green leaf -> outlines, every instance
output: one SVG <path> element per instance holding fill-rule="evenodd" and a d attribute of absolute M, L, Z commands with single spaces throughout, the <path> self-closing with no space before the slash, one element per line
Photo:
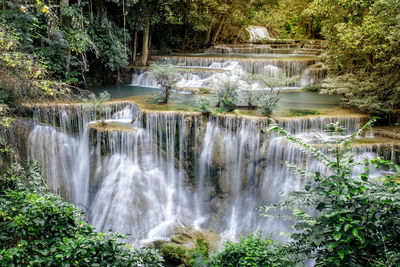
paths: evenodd
<path fill-rule="evenodd" d="M 346 224 L 344 228 L 345 232 L 347 232 L 347 231 L 351 226 L 351 224 Z"/>
<path fill-rule="evenodd" d="M 344 251 L 343 250 L 339 250 L 338 253 L 339 256 L 342 261 L 344 257 Z"/>
<path fill-rule="evenodd" d="M 332 251 L 336 246 L 337 248 L 338 244 L 337 242 L 333 242 L 329 244 L 328 249 L 330 251 Z"/>
<path fill-rule="evenodd" d="M 305 186 L 305 190 L 308 191 L 309 191 L 311 187 L 311 183 L 309 181 Z"/>
<path fill-rule="evenodd" d="M 361 179 L 364 181 L 368 181 L 369 178 L 367 174 L 363 173 L 361 175 Z"/>
<path fill-rule="evenodd" d="M 336 232 L 332 234 L 333 238 L 337 241 L 341 239 L 342 233 L 340 232 Z"/>
<path fill-rule="evenodd" d="M 352 232 L 353 236 L 357 238 L 358 238 L 358 229 L 353 229 Z"/>

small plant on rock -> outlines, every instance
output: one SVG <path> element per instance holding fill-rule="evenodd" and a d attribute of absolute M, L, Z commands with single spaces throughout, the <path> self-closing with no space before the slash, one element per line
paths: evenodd
<path fill-rule="evenodd" d="M 180 66 L 174 65 L 168 61 L 157 64 L 153 63 L 150 67 L 150 72 L 151 76 L 155 79 L 161 90 L 161 94 L 155 97 L 156 104 L 164 104 L 168 103 L 168 101 L 171 95 L 173 90 L 178 82 L 181 78 L 179 71 L 181 70 Z"/>
<path fill-rule="evenodd" d="M 231 80 L 229 77 L 225 76 L 220 76 L 218 79 L 216 86 L 217 86 L 217 107 L 225 109 L 227 112 L 231 112 L 237 108 L 238 97 L 239 87 L 239 82 L 235 80 Z"/>
<path fill-rule="evenodd" d="M 197 110 L 198 110 L 202 113 L 206 115 L 207 115 L 211 113 L 211 108 L 210 110 L 211 103 L 210 99 L 207 97 L 201 96 L 196 99 L 197 104 L 196 105 Z"/>
<path fill-rule="evenodd" d="M 258 100 L 259 109 L 262 114 L 266 116 L 271 116 L 273 112 L 276 108 L 280 99 L 280 91 L 275 91 L 271 89 L 271 91 L 265 91 L 261 94 L 259 95 Z"/>
<path fill-rule="evenodd" d="M 243 101 L 247 104 L 248 109 L 253 110 L 257 108 L 257 103 L 259 96 L 261 92 L 258 90 L 254 90 L 254 84 L 258 83 L 259 81 L 259 75 L 249 74 L 245 74 L 240 77 L 240 83 Z"/>

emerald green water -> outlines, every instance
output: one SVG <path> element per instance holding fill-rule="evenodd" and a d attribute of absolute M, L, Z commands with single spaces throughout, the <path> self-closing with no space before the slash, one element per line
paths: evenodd
<path fill-rule="evenodd" d="M 276 113 L 284 113 L 292 109 L 302 109 L 323 111 L 340 107 L 339 106 L 340 96 L 332 95 L 322 95 L 316 92 L 300 91 L 289 90 L 287 91 L 282 91 L 281 98 Z M 150 105 L 151 101 L 149 100 L 151 96 L 160 92 L 158 88 L 141 87 L 128 85 L 121 85 L 119 86 L 114 86 L 102 87 L 95 90 L 95 92 L 108 91 L 113 99 L 128 99 L 138 100 L 143 103 L 147 103 Z M 172 95 L 168 105 L 170 110 L 176 109 L 179 110 L 191 110 L 196 104 L 196 99 L 197 95 L 185 92 L 179 92 Z M 247 104 L 242 101 L 238 104 L 243 107 Z M 212 94 L 211 94 L 206 95 L 212 97 Z M 245 111 L 244 107 L 240 109 Z"/>

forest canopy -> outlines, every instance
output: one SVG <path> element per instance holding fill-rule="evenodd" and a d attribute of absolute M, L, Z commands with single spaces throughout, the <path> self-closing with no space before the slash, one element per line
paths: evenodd
<path fill-rule="evenodd" d="M 319 87 L 323 93 L 343 95 L 343 104 L 369 114 L 386 115 L 399 107 L 399 77 L 396 72 L 399 68 L 400 4 L 394 0 L 365 1 L 307 0 L 202 0 L 198 1 L 180 0 L 107 0 L 13 1 L 3 0 L 0 12 L 0 23 L 7 26 L 7 32 L 11 31 L 17 36 L 20 50 L 39 60 L 54 79 L 81 87 L 89 87 L 118 82 L 122 82 L 125 69 L 130 66 L 149 65 L 150 55 L 170 51 L 197 51 L 219 43 L 234 44 L 245 42 L 248 34 L 245 29 L 250 25 L 258 25 L 267 27 L 273 39 L 292 39 L 300 43 L 310 39 L 325 39 L 325 53 L 322 58 L 329 68 L 330 78 Z"/>

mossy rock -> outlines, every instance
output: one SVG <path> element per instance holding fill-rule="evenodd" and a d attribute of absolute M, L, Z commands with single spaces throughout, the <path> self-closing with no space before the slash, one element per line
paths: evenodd
<path fill-rule="evenodd" d="M 210 90 L 212 89 L 204 87 L 200 87 L 199 90 L 200 93 L 203 94 L 208 94 L 212 91 Z"/>
<path fill-rule="evenodd" d="M 313 115 L 317 115 L 321 114 L 319 112 L 315 110 L 305 109 L 290 109 L 288 115 L 291 116 L 297 117 L 298 116 L 306 116 Z"/>
<path fill-rule="evenodd" d="M 171 241 L 155 241 L 153 244 L 155 248 L 159 249 L 160 252 L 167 261 L 182 265 L 183 266 L 192 266 L 197 261 L 202 261 L 208 258 L 213 249 L 216 245 L 219 240 L 219 236 L 207 230 L 195 230 L 189 227 L 182 228 L 175 228 L 175 234 L 171 237 Z"/>

